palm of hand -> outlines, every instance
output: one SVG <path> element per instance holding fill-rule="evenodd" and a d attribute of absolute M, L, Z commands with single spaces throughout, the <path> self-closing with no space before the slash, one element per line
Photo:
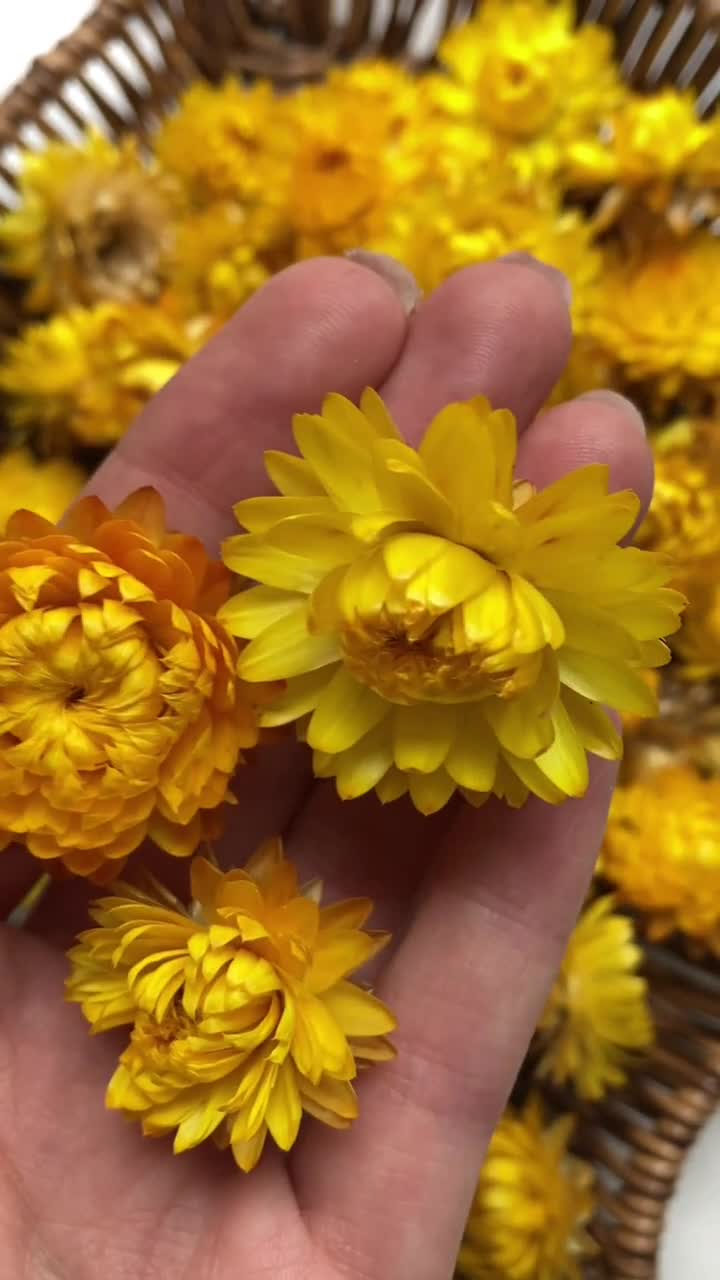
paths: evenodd
<path fill-rule="evenodd" d="M 205 1280 L 440 1280 L 450 1276 L 483 1151 L 515 1076 L 584 893 L 600 840 L 613 771 L 599 766 L 586 799 L 554 810 L 533 802 L 514 814 L 493 803 L 480 813 L 455 807 L 425 820 L 400 801 L 384 811 L 372 797 L 343 808 L 328 784 L 311 782 L 306 754 L 288 745 L 238 776 L 239 817 L 217 853 L 226 866 L 241 863 L 260 838 L 281 830 L 302 874 L 323 876 L 328 898 L 370 894 L 378 904 L 373 926 L 393 929 L 398 942 L 374 976 L 378 992 L 399 1016 L 398 1060 L 375 1069 L 359 1082 L 361 1117 L 352 1131 L 338 1135 L 309 1120 L 289 1159 L 271 1150 L 250 1178 L 235 1172 L 228 1156 L 209 1148 L 173 1160 L 166 1142 L 150 1143 L 102 1106 L 103 1094 L 123 1039 L 117 1034 L 90 1041 L 78 1011 L 62 1004 L 63 949 L 86 920 L 87 888 L 74 884 L 53 889 L 27 934 L 4 929 L 0 1115 L 0 1248 L 7 1274 L 32 1280 L 140 1280 L 144 1277 Z M 244 493 L 262 492 L 261 448 L 287 446 L 291 412 L 314 407 L 328 389 L 356 398 L 366 384 L 378 386 L 411 439 L 447 401 L 480 393 L 513 409 L 524 432 L 521 473 L 543 484 L 587 460 L 609 461 L 616 487 L 650 488 L 648 450 L 621 403 L 576 401 L 534 419 L 562 368 L 569 341 L 567 309 L 557 282 L 535 265 L 517 262 L 472 268 L 451 279 L 409 322 L 390 286 L 360 265 L 322 259 L 286 271 L 259 294 L 148 410 L 92 484 L 110 505 L 141 483 L 153 483 L 167 496 L 172 522 L 214 544 L 228 529 L 225 510 Z M 8 909 L 35 871 L 6 854 L 2 892 Z M 186 884 L 185 867 L 172 867 L 175 883 Z"/>

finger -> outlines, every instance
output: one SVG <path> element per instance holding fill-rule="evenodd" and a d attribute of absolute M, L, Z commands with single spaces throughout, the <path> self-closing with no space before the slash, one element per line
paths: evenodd
<path fill-rule="evenodd" d="M 376 273 L 347 260 L 327 258 L 299 263 L 271 279 L 147 407 L 138 420 L 93 478 L 90 488 L 112 507 L 135 488 L 153 484 L 166 498 L 170 525 L 199 537 L 215 550 L 221 538 L 234 531 L 231 506 L 242 497 L 267 492 L 268 483 L 263 464 L 264 448 L 292 448 L 291 423 L 294 412 L 318 410 L 325 393 L 334 390 L 356 400 L 366 385 L 379 385 L 387 376 L 400 353 L 406 336 L 407 316 L 398 293 Z"/>
<path fill-rule="evenodd" d="M 642 415 L 631 401 L 612 391 L 593 391 L 541 414 L 520 442 L 517 471 L 519 477 L 531 480 L 536 487 L 544 488 L 565 472 L 594 463 L 605 463 L 608 467 L 611 492 L 629 488 L 639 495 L 644 513 L 649 504 L 653 485 L 653 458 L 647 442 Z"/>
<path fill-rule="evenodd" d="M 560 273 L 534 259 L 522 256 L 469 268 L 448 279 L 419 309 L 413 320 L 403 355 L 384 386 L 383 394 L 407 438 L 415 444 L 432 417 L 448 403 L 484 394 L 495 407 L 507 407 L 515 413 L 521 430 L 535 417 L 562 373 L 572 343 L 567 283 Z"/>

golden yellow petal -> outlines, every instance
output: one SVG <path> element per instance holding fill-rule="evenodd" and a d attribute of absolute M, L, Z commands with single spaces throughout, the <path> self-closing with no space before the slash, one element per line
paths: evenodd
<path fill-rule="evenodd" d="M 330 635 L 316 635 L 311 633 L 308 627 L 308 611 L 306 605 L 269 626 L 250 642 L 239 656 L 238 671 L 242 678 L 251 682 L 285 679 L 325 667 L 338 660 L 341 655 L 340 645 L 337 637 Z"/>
<path fill-rule="evenodd" d="M 443 767 L 434 772 L 429 774 L 412 773 L 408 775 L 409 789 L 411 798 L 416 808 L 425 815 L 429 815 L 438 811 L 444 807 L 450 799 L 455 790 L 455 784 L 453 780 Z"/>
<path fill-rule="evenodd" d="M 344 1033 L 348 1038 L 384 1036 L 396 1029 L 397 1021 L 387 1007 L 376 997 L 370 993 L 351 983 L 342 981 L 325 992 L 323 996 L 324 1003 Z"/>
<path fill-rule="evenodd" d="M 324 495 L 324 489 L 310 466 L 304 459 L 281 451 L 270 450 L 265 452 L 264 459 L 267 473 L 272 482 L 282 495 L 297 497 L 315 497 Z"/>
<path fill-rule="evenodd" d="M 302 1116 L 302 1105 L 297 1082 L 295 1065 L 287 1059 L 279 1068 L 268 1102 L 265 1117 L 267 1126 L 278 1147 L 284 1151 L 289 1151 L 296 1141 Z"/>
<path fill-rule="evenodd" d="M 395 707 L 392 714 L 392 725 L 394 760 L 396 767 L 402 771 L 416 771 L 426 774 L 434 773 L 444 763 L 455 737 L 459 717 L 463 713 L 455 705 L 439 703 L 419 703 L 412 705 Z"/>
<path fill-rule="evenodd" d="M 258 635 L 269 626 L 290 614 L 302 606 L 304 597 L 300 594 L 269 586 L 257 586 L 242 591 L 227 601 L 218 612 L 218 619 L 233 635 L 251 639 Z"/>
<path fill-rule="evenodd" d="M 316 705 L 307 729 L 306 740 L 311 747 L 320 751 L 334 754 L 344 751 L 353 746 L 383 719 L 387 716 L 389 709 L 386 701 L 366 686 L 359 683 L 342 665 L 335 673 L 324 688 Z"/>
<path fill-rule="evenodd" d="M 619 711 L 651 716 L 657 713 L 657 699 L 637 671 L 624 664 L 615 663 L 608 659 L 566 648 L 558 656 L 561 683 L 592 701 L 608 705 Z"/>
<path fill-rule="evenodd" d="M 445 770 L 458 786 L 482 793 L 492 789 L 495 777 L 498 752 L 498 740 L 485 718 L 481 705 L 471 705 L 459 709 L 458 722 L 450 749 L 444 763 Z"/>

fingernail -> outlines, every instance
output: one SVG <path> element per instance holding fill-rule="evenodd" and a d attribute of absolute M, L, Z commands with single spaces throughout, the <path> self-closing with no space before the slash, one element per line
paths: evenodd
<path fill-rule="evenodd" d="M 585 393 L 577 398 L 581 401 L 603 403 L 613 408 L 623 415 L 646 435 L 646 429 L 644 419 L 640 411 L 632 401 L 619 393 L 609 389 L 599 389 Z"/>
<path fill-rule="evenodd" d="M 561 291 L 564 300 L 569 309 L 572 303 L 573 292 L 571 283 L 565 274 L 556 268 L 540 260 L 528 252 L 518 251 L 501 256 L 497 261 L 502 263 L 522 265 L 536 271 L 550 281 Z"/>
<path fill-rule="evenodd" d="M 380 277 L 391 287 L 398 297 L 407 316 L 413 313 L 422 299 L 423 294 L 412 273 L 399 261 L 390 255 L 365 250 L 358 248 L 346 252 L 344 256 L 349 260 L 373 272 Z"/>

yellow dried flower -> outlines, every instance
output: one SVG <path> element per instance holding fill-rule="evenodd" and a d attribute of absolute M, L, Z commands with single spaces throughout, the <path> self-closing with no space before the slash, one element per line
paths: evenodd
<path fill-rule="evenodd" d="M 85 476 L 81 468 L 64 458 L 54 458 L 46 460 L 35 459 L 27 449 L 14 449 L 0 457 L 0 536 L 4 531 L 6 523 L 20 503 L 28 510 L 53 522 L 59 520 L 66 510 L 78 495 L 85 481 Z"/>
<path fill-rule="evenodd" d="M 720 275 L 720 240 L 702 230 L 685 240 L 667 238 L 644 251 L 629 257 L 620 252 L 609 254 L 592 300 L 588 330 L 610 357 L 623 367 L 624 375 L 632 381 L 652 380 L 652 393 L 657 402 L 675 398 L 690 379 L 708 380 L 720 377 L 720 297 L 707 283 Z"/>
<path fill-rule="evenodd" d="M 629 95 L 613 115 L 603 136 L 579 140 L 568 147 L 567 160 L 570 179 L 588 186 L 619 184 L 632 187 L 666 184 L 685 174 L 711 136 L 710 127 L 699 120 L 696 114 L 694 94 L 667 88 L 651 96 Z"/>
<path fill-rule="evenodd" d="M 720 779 L 703 777 L 691 764 L 651 771 L 630 785 L 618 788 L 613 799 L 602 859 L 602 873 L 615 885 L 618 899 L 644 914 L 647 933 L 652 940 L 662 940 L 678 930 L 720 955 Z"/>
<path fill-rule="evenodd" d="M 638 534 L 638 541 L 643 545 L 662 552 L 673 559 L 679 579 L 684 582 L 693 571 L 702 570 L 703 561 L 720 554 L 720 451 L 719 428 L 716 422 L 684 419 L 676 422 L 652 438 L 655 461 L 655 486 L 650 510 Z"/>
<path fill-rule="evenodd" d="M 295 240 L 294 256 L 301 258 L 323 253 L 337 253 L 368 243 L 382 207 L 404 180 L 404 168 L 399 151 L 395 163 L 388 141 L 390 131 L 389 108 L 382 100 L 374 101 L 370 98 L 360 106 L 345 95 L 336 95 L 329 86 L 317 86 L 305 89 L 288 101 L 287 109 L 293 135 L 291 170 L 287 215 Z"/>
<path fill-rule="evenodd" d="M 270 203 L 285 204 L 287 184 L 287 144 L 285 138 L 284 103 L 276 97 L 270 84 L 260 81 L 249 87 L 229 78 L 218 87 L 202 82 L 195 83 L 185 92 L 175 113 L 164 121 L 154 140 L 155 153 L 161 169 L 178 181 L 191 208 L 202 209 L 219 201 L 234 200 L 247 207 Z"/>
<path fill-rule="evenodd" d="M 239 1168 L 249 1172 L 259 1161 L 268 1133 L 283 1151 L 294 1146 L 304 1112 L 335 1128 L 348 1128 L 359 1112 L 353 1082 L 360 1066 L 392 1058 L 393 1049 L 385 1037 L 397 1024 L 388 1009 L 368 991 L 347 979 L 388 943 L 389 935 L 364 930 L 373 903 L 361 898 L 321 908 L 317 884 L 300 891 L 294 866 L 284 858 L 279 838 L 264 843 L 244 869 L 222 873 L 202 857 L 192 863 L 192 904 L 189 909 L 154 881 L 145 890 L 118 884 L 115 896 L 96 903 L 91 913 L 98 927 L 82 935 L 70 954 L 72 973 L 67 985 L 67 998 L 80 1004 L 95 1033 L 130 1023 L 133 1033 L 107 1091 L 107 1106 L 140 1121 L 147 1137 L 174 1133 L 174 1152 L 181 1153 L 212 1137 L 219 1146 L 230 1146 Z"/>
<path fill-rule="evenodd" d="M 218 827 L 214 812 L 228 797 L 228 786 L 242 748 L 256 743 L 256 717 L 235 676 L 237 646 L 214 615 L 228 594 L 229 576 L 221 564 L 210 560 L 198 540 L 166 531 L 162 500 L 153 490 L 141 490 L 111 514 L 97 498 L 82 499 L 61 528 L 23 510 L 10 517 L 0 551 L 0 847 L 19 840 L 40 860 L 61 860 L 72 873 L 108 879 L 121 870 L 125 858 L 148 836 L 169 853 L 185 857 Z"/>
<path fill-rule="evenodd" d="M 471 22 L 452 31 L 440 45 L 440 59 L 461 82 L 474 90 L 476 115 L 488 126 L 518 143 L 539 145 L 525 157 L 530 168 L 553 173 L 558 167 L 568 143 L 578 137 L 592 135 L 609 112 L 624 96 L 609 33 L 592 24 L 575 31 L 573 5 L 562 0 L 486 0 Z"/>
<path fill-rule="evenodd" d="M 272 216 L 267 220 L 252 213 L 244 213 L 240 206 L 226 202 L 213 205 L 203 211 L 190 214 L 179 224 L 176 235 L 175 253 L 169 280 L 170 289 L 188 314 L 207 316 L 220 323 L 228 319 L 269 278 L 270 272 L 268 261 L 276 219 Z"/>
<path fill-rule="evenodd" d="M 404 130 L 413 124 L 416 118 L 426 76 L 413 75 L 396 61 L 382 58 L 369 58 L 338 67 L 331 68 L 326 81 L 328 93 L 322 97 L 327 102 L 331 97 L 338 101 L 343 100 L 360 118 L 368 109 L 380 123 L 388 145 L 397 142 Z"/>
<path fill-rule="evenodd" d="M 26 305 L 33 311 L 46 311 L 106 300 L 122 302 L 155 297 L 160 287 L 162 261 L 171 241 L 171 191 L 139 157 L 136 140 L 128 138 L 117 145 L 93 133 L 80 145 L 53 142 L 41 153 L 24 152 L 20 183 L 20 206 L 0 219 L 0 265 L 7 274 L 32 282 Z"/>
<path fill-rule="evenodd" d="M 140 304 L 119 305 L 104 302 L 91 309 L 77 308 L 57 315 L 45 323 L 32 325 L 6 346 L 0 369 L 0 388 L 9 398 L 9 418 L 17 428 L 45 433 L 51 440 L 68 435 L 83 445 L 110 446 L 119 440 L 150 398 L 164 386 L 199 345 L 198 336 L 166 309 Z"/>
<path fill-rule="evenodd" d="M 682 680 L 702 682 L 720 676 L 720 554 L 693 566 L 686 576 L 679 576 L 688 601 L 686 614 L 681 632 L 673 639 L 673 650 L 680 660 L 674 668 Z"/>
<path fill-rule="evenodd" d="M 586 1229 L 594 1210 L 594 1177 L 591 1167 L 568 1153 L 574 1122 L 570 1116 L 559 1117 L 547 1123 L 539 1100 L 533 1097 L 519 1113 L 510 1107 L 499 1123 L 492 1140 L 469 1217 L 458 1261 L 459 1273 L 471 1280 L 581 1280 L 584 1262 L 597 1251 Z"/>
<path fill-rule="evenodd" d="M 548 1077 L 557 1085 L 572 1083 L 581 1098 L 597 1100 L 610 1088 L 620 1087 L 626 1080 L 626 1069 L 632 1054 L 648 1047 L 653 1039 L 653 1027 L 647 999 L 647 982 L 637 973 L 643 956 L 634 936 L 632 920 L 614 911 L 613 896 L 604 896 L 587 907 L 576 926 L 538 1028 L 539 1077 Z"/>
<path fill-rule="evenodd" d="M 457 787 L 478 804 L 492 791 L 519 806 L 531 791 L 552 804 L 584 793 L 588 783 L 587 751 L 616 759 L 621 740 L 600 704 L 653 715 L 657 703 L 639 672 L 669 658 L 660 636 L 677 628 L 682 596 L 664 586 L 669 570 L 651 553 L 616 546 L 635 521 L 639 503 L 632 493 L 607 494 L 607 468 L 592 466 L 565 477 L 539 494 L 513 480 L 517 428 L 508 410 L 493 411 L 483 398 L 447 407 L 433 420 L 417 453 L 402 440 L 379 396 L 367 390 L 358 409 L 339 395 L 328 396 L 321 415 L 297 415 L 293 432 L 303 458 L 272 452 L 265 456 L 270 477 L 283 495 L 240 502 L 235 515 L 248 532 L 226 542 L 224 560 L 236 573 L 262 584 L 236 596 L 220 613 L 232 633 L 250 640 L 239 661 L 244 680 L 287 680 L 286 692 L 262 713 L 267 726 L 295 721 L 314 750 L 317 775 L 334 778 L 343 799 L 375 790 L 384 802 L 409 792 L 416 807 L 427 814 L 443 807 Z"/>

